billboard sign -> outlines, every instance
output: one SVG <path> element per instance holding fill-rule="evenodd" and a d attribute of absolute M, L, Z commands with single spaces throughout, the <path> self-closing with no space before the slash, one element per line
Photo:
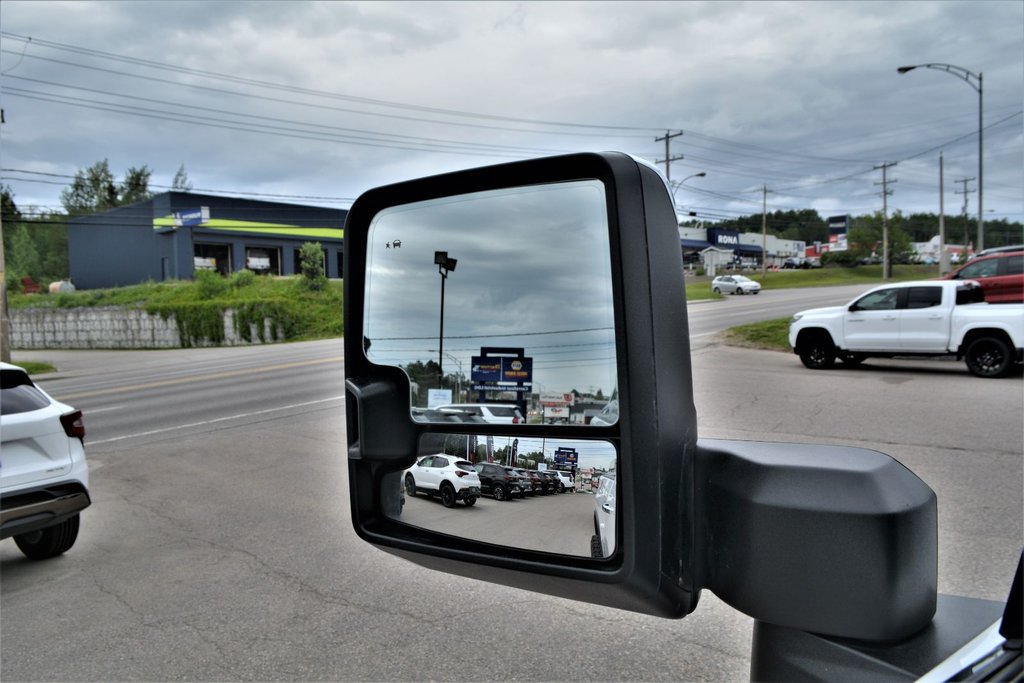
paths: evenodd
<path fill-rule="evenodd" d="M 558 447 L 554 454 L 554 459 L 557 464 L 570 464 L 574 465 L 578 464 L 578 455 L 576 449 L 565 447 Z"/>
<path fill-rule="evenodd" d="M 473 356 L 471 360 L 471 378 L 473 382 L 497 382 L 528 383 L 532 381 L 532 358 L 492 357 Z"/>

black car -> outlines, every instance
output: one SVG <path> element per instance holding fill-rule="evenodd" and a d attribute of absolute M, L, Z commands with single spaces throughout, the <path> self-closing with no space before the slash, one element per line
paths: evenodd
<path fill-rule="evenodd" d="M 510 473 L 503 466 L 493 463 L 476 463 L 475 468 L 480 478 L 482 493 L 492 495 L 497 501 L 509 500 L 522 494 L 521 479 L 514 473 Z"/>

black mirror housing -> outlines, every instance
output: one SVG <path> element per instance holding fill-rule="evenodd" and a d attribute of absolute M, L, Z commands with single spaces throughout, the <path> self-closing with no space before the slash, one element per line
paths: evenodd
<path fill-rule="evenodd" d="M 693 406 L 685 294 L 676 218 L 666 183 L 654 168 L 622 153 L 572 155 L 514 163 L 420 179 L 367 191 L 350 209 L 345 228 L 345 344 L 350 485 L 354 528 L 366 541 L 428 567 L 559 596 L 668 617 L 680 617 L 694 610 L 698 597 L 689 539 L 676 533 L 680 523 L 689 528 L 692 518 L 692 463 L 696 442 L 696 414 Z M 412 465 L 416 441 L 429 432 L 502 434 L 501 425 L 420 424 L 410 417 L 408 378 L 397 368 L 376 365 L 367 358 L 363 339 L 368 233 L 372 221 L 381 210 L 406 204 L 478 192 L 578 181 L 599 180 L 605 189 L 612 275 L 619 402 L 626 410 L 615 425 L 582 428 L 569 425 L 516 425 L 516 436 L 603 439 L 618 450 L 619 520 L 614 554 L 608 559 L 573 557 L 486 544 L 401 524 L 382 512 L 387 504 L 380 493 L 385 475 Z"/>
<path fill-rule="evenodd" d="M 695 608 L 702 588 L 709 588 L 733 606 L 762 622 L 839 637 L 881 642 L 907 637 L 927 626 L 936 608 L 937 532 L 935 495 L 922 481 L 887 455 L 864 449 L 748 442 L 698 441 L 682 261 L 676 217 L 667 184 L 653 167 L 621 153 L 567 155 L 435 176 L 371 190 L 356 200 L 346 220 L 345 356 L 352 521 L 357 533 L 370 543 L 428 568 L 573 599 L 671 618 L 683 617 Z M 363 337 L 369 226 L 380 211 L 405 204 L 472 193 L 580 180 L 599 180 L 605 189 L 613 290 L 619 417 L 614 425 L 583 428 L 564 425 L 517 424 L 517 436 L 605 440 L 617 449 L 618 526 L 614 553 L 606 559 L 585 558 L 488 544 L 399 523 L 385 513 L 384 477 L 412 465 L 417 443 L 428 433 L 503 434 L 501 425 L 420 424 L 410 417 L 409 379 L 399 368 L 376 365 L 367 358 Z"/>

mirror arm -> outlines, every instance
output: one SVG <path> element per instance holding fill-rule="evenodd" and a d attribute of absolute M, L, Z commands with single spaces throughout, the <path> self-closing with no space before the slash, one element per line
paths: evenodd
<path fill-rule="evenodd" d="M 697 516 L 703 528 L 703 584 L 727 603 L 758 620 L 818 634 L 876 642 L 894 641 L 916 634 L 930 623 L 937 606 L 937 506 L 935 493 L 911 471 L 886 454 L 859 448 L 802 444 L 701 440 L 697 450 Z"/>

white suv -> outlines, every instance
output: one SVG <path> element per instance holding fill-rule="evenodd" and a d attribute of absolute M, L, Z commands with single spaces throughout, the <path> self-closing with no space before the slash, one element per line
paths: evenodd
<path fill-rule="evenodd" d="M 73 546 L 79 530 L 79 512 L 91 504 L 88 487 L 88 470 L 84 447 L 84 429 L 81 411 L 56 401 L 34 384 L 24 370 L 14 365 L 0 363 L 0 539 L 12 537 L 20 550 L 30 559 L 41 560 L 62 554 Z"/>
<path fill-rule="evenodd" d="M 519 408 L 514 404 L 468 404 L 450 404 L 436 407 L 436 410 L 443 412 L 448 411 L 457 411 L 463 414 L 470 414 L 478 416 L 488 423 L 495 424 L 522 424 L 526 422 Z"/>
<path fill-rule="evenodd" d="M 616 536 L 616 471 L 612 470 L 601 474 L 595 498 L 594 522 L 595 532 L 591 540 L 591 556 L 597 558 L 608 558 L 615 552 Z"/>
<path fill-rule="evenodd" d="M 575 488 L 573 478 L 570 473 L 565 471 L 555 469 L 557 470 L 548 470 L 554 473 L 558 477 L 560 485 L 560 492 L 568 491 L 573 492 Z"/>
<path fill-rule="evenodd" d="M 403 478 L 406 495 L 411 498 L 417 493 L 423 493 L 429 496 L 439 496 L 444 507 L 453 507 L 458 500 L 462 500 L 467 507 L 474 505 L 481 494 L 481 481 L 473 464 L 466 460 L 444 453 L 422 457 L 419 461 L 406 471 Z"/>

